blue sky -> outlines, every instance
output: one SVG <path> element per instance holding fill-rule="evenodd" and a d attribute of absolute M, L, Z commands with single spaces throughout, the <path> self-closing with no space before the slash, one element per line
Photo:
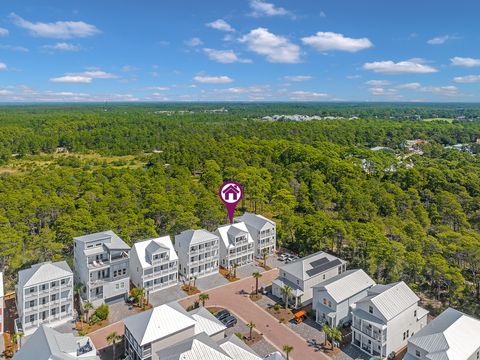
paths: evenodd
<path fill-rule="evenodd" d="M 245 0 L 199 1 L 173 0 L 111 1 L 20 0 L 3 2 L 0 12 L 0 101 L 222 101 L 459 101 L 480 102 L 480 2 L 472 0 L 407 0 L 397 1 L 375 0 Z"/>

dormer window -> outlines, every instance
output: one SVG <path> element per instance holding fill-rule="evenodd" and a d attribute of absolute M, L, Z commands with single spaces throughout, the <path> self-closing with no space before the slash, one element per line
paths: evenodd
<path fill-rule="evenodd" d="M 371 306 L 369 306 L 369 313 L 372 314 L 373 314 L 373 307 Z"/>

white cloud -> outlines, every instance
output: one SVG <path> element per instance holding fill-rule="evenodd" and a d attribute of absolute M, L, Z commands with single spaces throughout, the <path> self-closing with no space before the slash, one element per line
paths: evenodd
<path fill-rule="evenodd" d="M 432 86 L 421 87 L 420 91 L 424 92 L 428 92 L 439 95 L 444 96 L 457 96 L 459 95 L 457 86 L 442 86 L 438 87 Z"/>
<path fill-rule="evenodd" d="M 281 7 L 276 7 L 273 3 L 269 3 L 261 0 L 250 0 L 250 6 L 252 10 L 251 15 L 255 17 L 270 16 L 283 16 L 288 15 L 291 13 L 285 9 Z"/>
<path fill-rule="evenodd" d="M 186 41 L 185 42 L 186 45 L 191 47 L 195 47 L 199 46 L 203 44 L 203 42 L 200 38 L 196 37 L 194 37 Z"/>
<path fill-rule="evenodd" d="M 427 73 L 434 73 L 438 71 L 437 69 L 429 65 L 425 64 L 425 61 L 421 59 L 409 59 L 411 60 L 401 61 L 396 63 L 392 61 L 381 61 L 366 63 L 363 65 L 363 69 L 373 71 L 377 73 L 392 74 L 399 74 L 414 73 L 418 74 Z"/>
<path fill-rule="evenodd" d="M 9 30 L 4 28 L 0 28 L 0 37 L 7 36 L 9 34 Z"/>
<path fill-rule="evenodd" d="M 282 36 L 278 36 L 270 32 L 265 28 L 258 28 L 250 31 L 248 34 L 241 37 L 239 41 L 247 45 L 248 49 L 258 54 L 266 56 L 267 61 L 274 63 L 296 63 L 300 62 L 300 47 L 297 45 L 292 43 L 286 38 Z"/>
<path fill-rule="evenodd" d="M 66 75 L 59 77 L 51 78 L 50 81 L 56 83 L 74 83 L 87 84 L 91 83 L 92 79 L 91 77 L 76 75 Z"/>
<path fill-rule="evenodd" d="M 6 70 L 7 69 L 7 65 L 5 63 L 1 62 L 0 63 L 0 71 Z"/>
<path fill-rule="evenodd" d="M 381 96 L 386 97 L 392 99 L 398 99 L 402 98 L 402 95 L 399 95 L 397 90 L 395 89 L 386 89 L 382 87 L 373 87 L 368 89 L 368 90 L 372 95 L 377 96 Z"/>
<path fill-rule="evenodd" d="M 121 71 L 124 72 L 134 72 L 140 70 L 136 67 L 131 65 L 125 65 L 121 67 Z"/>
<path fill-rule="evenodd" d="M 383 86 L 390 85 L 391 83 L 391 81 L 387 80 L 368 80 L 370 81 L 366 81 L 365 84 L 373 86 Z"/>
<path fill-rule="evenodd" d="M 302 42 L 313 47 L 320 52 L 337 51 L 357 52 L 361 50 L 367 49 L 373 47 L 372 42 L 367 38 L 352 38 L 346 37 L 342 34 L 331 32 L 318 32 L 314 35 L 302 38 Z"/>
<path fill-rule="evenodd" d="M 104 71 L 98 70 L 92 70 L 94 69 L 83 72 L 71 74 L 72 75 L 76 75 L 85 76 L 98 79 L 113 79 L 118 78 L 118 76 L 114 74 L 108 73 Z"/>
<path fill-rule="evenodd" d="M 28 30 L 31 35 L 38 37 L 54 38 L 65 39 L 78 37 L 81 38 L 92 36 L 101 32 L 96 26 L 80 21 L 60 21 L 49 23 L 38 22 L 34 23 L 24 19 L 14 13 L 10 13 L 10 18 L 15 25 L 24 29 Z"/>
<path fill-rule="evenodd" d="M 329 96 L 327 93 L 323 93 L 304 91 L 294 91 L 290 93 L 290 98 L 291 100 L 304 101 L 309 101 L 323 99 L 328 97 Z"/>
<path fill-rule="evenodd" d="M 5 45 L 0 45 L 0 49 L 13 51 L 20 52 L 29 52 L 29 49 L 25 47 L 21 46 Z"/>
<path fill-rule="evenodd" d="M 421 84 L 417 82 L 414 82 L 410 83 L 406 83 L 398 85 L 397 88 L 400 89 L 416 90 L 420 88 L 421 88 Z"/>
<path fill-rule="evenodd" d="M 53 45 L 45 45 L 44 48 L 53 50 L 68 51 L 76 52 L 81 50 L 81 47 L 82 46 L 64 42 L 60 42 Z"/>
<path fill-rule="evenodd" d="M 222 19 L 218 19 L 214 21 L 206 24 L 206 26 L 220 31 L 231 32 L 235 32 L 235 29 L 228 23 L 224 20 Z"/>
<path fill-rule="evenodd" d="M 312 79 L 312 76 L 304 75 L 296 75 L 292 76 L 285 76 L 282 78 L 288 81 L 297 82 L 307 81 Z"/>
<path fill-rule="evenodd" d="M 222 84 L 229 83 L 234 82 L 232 81 L 234 80 L 227 76 L 214 76 L 202 75 L 198 75 L 193 78 L 196 82 L 208 84 Z"/>
<path fill-rule="evenodd" d="M 236 53 L 232 50 L 219 50 L 207 48 L 202 49 L 208 56 L 211 60 L 221 63 L 233 63 L 237 62 L 242 63 L 251 63 L 251 59 L 245 59 L 238 57 Z"/>
<path fill-rule="evenodd" d="M 346 77 L 346 78 L 352 80 L 361 78 L 361 76 L 359 75 L 349 75 L 347 76 Z"/>
<path fill-rule="evenodd" d="M 454 57 L 450 59 L 452 64 L 452 65 L 456 66 L 467 67 L 475 67 L 480 66 L 480 59 L 475 58 L 463 57 Z"/>
<path fill-rule="evenodd" d="M 148 90 L 162 91 L 166 91 L 170 89 L 169 87 L 165 86 L 153 86 L 145 88 Z"/>
<path fill-rule="evenodd" d="M 457 83 L 473 83 L 480 82 L 480 75 L 469 75 L 465 76 L 455 77 L 453 81 Z"/>
<path fill-rule="evenodd" d="M 457 39 L 457 37 L 448 35 L 443 35 L 445 36 L 439 36 L 428 40 L 427 43 L 431 45 L 441 45 L 445 43 L 449 40 Z"/>

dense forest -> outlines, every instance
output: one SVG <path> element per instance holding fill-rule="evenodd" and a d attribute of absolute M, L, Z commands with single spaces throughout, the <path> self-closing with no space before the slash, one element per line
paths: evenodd
<path fill-rule="evenodd" d="M 475 150 L 480 133 L 480 106 L 471 105 L 343 104 L 147 104 L 141 105 L 3 106 L 0 110 L 0 263 L 4 269 L 10 291 L 18 270 L 38 261 L 71 259 L 74 235 L 112 229 L 129 243 L 155 235 L 174 234 L 191 227 L 213 229 L 226 221 L 226 213 L 216 194 L 219 184 L 225 179 L 233 179 L 244 184 L 246 196 L 239 211 L 255 211 L 273 218 L 278 224 L 278 240 L 282 246 L 303 255 L 320 250 L 329 251 L 348 260 L 351 267 L 362 267 L 379 283 L 404 280 L 433 305 L 454 306 L 480 316 L 480 160 L 475 151 L 460 151 L 445 147 L 458 143 L 469 144 Z M 342 116 L 346 119 L 307 121 L 303 122 L 259 120 L 263 115 L 298 114 Z M 426 140 L 411 153 L 404 144 L 413 139 Z M 208 114 L 204 110 L 224 106 L 229 112 Z M 157 113 L 166 109 L 189 110 L 193 113 Z M 457 118 L 453 121 L 422 121 L 423 118 Z M 378 152 L 370 149 L 379 146 L 388 148 Z"/>

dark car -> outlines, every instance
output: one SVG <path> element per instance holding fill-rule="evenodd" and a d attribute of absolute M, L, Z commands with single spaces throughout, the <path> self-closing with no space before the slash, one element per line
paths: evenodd
<path fill-rule="evenodd" d="M 221 321 L 226 318 L 232 315 L 230 313 L 228 310 L 222 310 L 218 312 L 215 316 L 217 319 Z"/>
<path fill-rule="evenodd" d="M 237 319 L 236 317 L 231 315 L 223 320 L 222 321 L 222 322 L 227 328 L 232 327 L 237 324 Z"/>

